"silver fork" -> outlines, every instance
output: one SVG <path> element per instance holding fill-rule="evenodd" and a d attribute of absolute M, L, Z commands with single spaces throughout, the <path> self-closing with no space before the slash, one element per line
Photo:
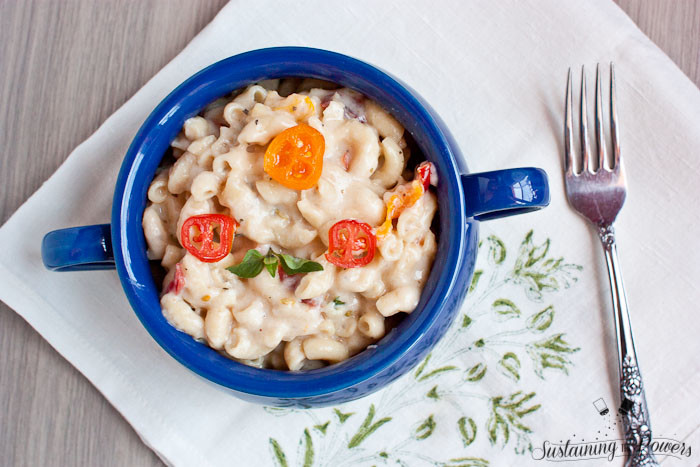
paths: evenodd
<path fill-rule="evenodd" d="M 588 138 L 588 127 L 586 107 L 586 84 L 585 71 L 582 67 L 580 109 L 581 171 L 574 171 L 574 160 L 572 112 L 572 74 L 569 68 L 567 84 L 565 126 L 564 138 L 566 159 L 565 178 L 567 197 L 572 207 L 595 226 L 602 242 L 608 269 L 617 338 L 621 402 L 620 412 L 623 419 L 628 456 L 625 466 L 658 466 L 650 445 L 652 436 L 647 406 L 633 339 L 626 297 L 618 260 L 613 224 L 624 203 L 626 196 L 625 177 L 620 157 L 619 134 L 616 104 L 614 65 L 610 64 L 610 110 L 612 149 L 612 165 L 607 164 L 606 144 L 603 129 L 602 93 L 599 67 L 596 68 L 595 127 L 597 154 L 592 153 Z"/>

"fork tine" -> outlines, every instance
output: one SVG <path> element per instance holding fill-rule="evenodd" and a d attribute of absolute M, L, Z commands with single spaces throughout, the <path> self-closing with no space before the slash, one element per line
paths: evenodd
<path fill-rule="evenodd" d="M 573 175 L 573 144 L 572 101 L 572 75 L 571 68 L 569 68 L 568 73 L 566 93 L 565 116 L 565 129 L 564 133 L 565 145 L 565 165 L 566 175 Z"/>
<path fill-rule="evenodd" d="M 581 172 L 587 171 L 589 167 L 590 147 L 588 140 L 587 102 L 586 91 L 586 82 L 585 67 L 582 66 L 581 84 L 580 103 L 580 134 L 581 142 L 582 164 Z"/>
<path fill-rule="evenodd" d="M 595 113 L 596 135 L 598 154 L 598 170 L 606 168 L 606 144 L 603 129 L 603 127 L 602 95 L 600 81 L 600 73 L 599 64 L 596 65 L 596 82 Z"/>
<path fill-rule="evenodd" d="M 611 61 L 610 66 L 610 108 L 611 130 L 612 143 L 613 157 L 613 161 L 611 169 L 616 171 L 619 170 L 620 164 L 619 128 L 618 123 L 616 105 L 615 78 L 614 65 Z"/>

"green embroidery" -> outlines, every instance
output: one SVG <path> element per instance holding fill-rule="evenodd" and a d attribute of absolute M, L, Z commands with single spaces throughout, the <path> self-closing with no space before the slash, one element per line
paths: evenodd
<path fill-rule="evenodd" d="M 502 319 L 507 319 L 516 318 L 521 315 L 521 310 L 510 300 L 501 298 L 494 301 L 492 305 L 492 309 L 497 316 Z"/>
<path fill-rule="evenodd" d="M 543 332 L 549 328 L 553 321 L 554 317 L 554 310 L 552 305 L 539 312 L 532 315 L 527 321 L 527 327 L 531 330 L 537 332 Z"/>
<path fill-rule="evenodd" d="M 446 366 L 430 371 L 430 372 L 423 375 L 418 378 L 419 381 L 423 381 L 438 375 L 441 373 L 454 370 L 458 370 L 456 366 L 450 365 L 451 366 Z"/>
<path fill-rule="evenodd" d="M 522 418 L 540 408 L 540 403 L 529 407 L 524 407 L 535 395 L 534 391 L 524 396 L 520 390 L 506 398 L 499 396 L 491 398 L 491 413 L 487 424 L 489 437 L 489 441 L 493 444 L 501 443 L 503 445 L 507 444 L 512 430 L 518 437 L 526 439 L 529 449 L 532 449 L 526 434 L 531 433 L 531 429 L 523 424 Z"/>
<path fill-rule="evenodd" d="M 521 367 L 520 361 L 516 354 L 512 352 L 508 352 L 504 354 L 499 363 L 503 370 L 506 371 L 503 373 L 517 381 L 521 378 L 520 377 L 519 371 Z"/>
<path fill-rule="evenodd" d="M 428 354 L 424 359 L 422 363 L 418 366 L 414 374 L 416 378 L 417 377 L 421 374 L 430 360 L 432 354 L 428 352 Z"/>
<path fill-rule="evenodd" d="M 415 433 L 415 438 L 419 440 L 424 440 L 431 436 L 436 426 L 436 424 L 434 420 L 434 416 L 432 414 L 427 418 L 416 428 Z"/>
<path fill-rule="evenodd" d="M 443 465 L 446 467 L 489 467 L 489 462 L 485 459 L 481 458 L 469 457 L 464 457 L 462 458 L 452 459 Z"/>
<path fill-rule="evenodd" d="M 373 424 L 372 423 L 375 413 L 375 408 L 374 404 L 371 404 L 368 414 L 357 432 L 349 442 L 347 447 L 351 449 L 358 446 L 370 435 L 385 423 L 391 421 L 392 417 L 385 417 Z"/>
<path fill-rule="evenodd" d="M 469 293 L 470 293 L 475 289 L 478 284 L 479 280 L 484 272 L 481 270 L 476 270 L 473 274 L 472 280 L 469 289 Z"/>
<path fill-rule="evenodd" d="M 463 417 L 458 420 L 458 427 L 464 446 L 468 446 L 473 443 L 476 438 L 477 430 L 477 426 L 473 419 L 465 417 Z"/>
<path fill-rule="evenodd" d="M 323 424 L 320 424 L 314 425 L 314 428 L 324 435 L 325 435 L 328 427 L 330 423 L 330 421 L 328 421 Z"/>
<path fill-rule="evenodd" d="M 473 322 L 471 318 L 466 314 L 463 316 L 461 328 L 462 327 L 464 329 L 468 328 L 471 324 Z"/>
<path fill-rule="evenodd" d="M 546 384 L 546 377 L 550 372 L 568 374 L 573 365 L 572 358 L 579 350 L 557 326 L 555 305 L 543 301 L 576 283 L 582 267 L 552 256 L 553 245 L 549 238 L 539 244 L 530 230 L 510 256 L 506 243 L 495 235 L 488 236 L 480 246 L 477 262 L 462 315 L 439 343 L 418 365 L 415 370 L 373 397 L 330 409 L 282 409 L 266 407 L 265 412 L 276 417 L 289 417 L 289 422 L 296 424 L 298 420 L 309 419 L 297 433 L 296 458 L 290 459 L 276 438 L 269 438 L 270 455 L 277 467 L 345 467 L 382 465 L 448 467 L 489 467 L 488 457 L 507 447 L 521 455 L 532 449 L 530 420 L 535 420 L 541 405 L 532 383 Z M 431 457 L 430 449 L 433 444 L 420 442 L 432 436 L 438 437 L 445 443 L 437 458 Z M 364 418 L 352 417 L 356 412 L 365 413 Z M 494 395 L 493 388 L 501 388 Z"/>
<path fill-rule="evenodd" d="M 497 265 L 503 263 L 506 258 L 506 249 L 505 245 L 502 240 L 495 236 L 491 235 L 486 239 L 489 245 L 488 258 L 490 263 Z"/>
<path fill-rule="evenodd" d="M 437 390 L 438 385 L 435 385 L 426 395 L 426 397 L 436 400 L 437 400 L 440 398 L 438 393 Z"/>
<path fill-rule="evenodd" d="M 581 266 L 562 262 L 564 258 L 546 258 L 550 245 L 549 239 L 539 246 L 534 245 L 532 238 L 534 231 L 530 231 L 526 236 L 520 247 L 516 261 L 510 277 L 514 283 L 523 285 L 529 298 L 537 301 L 542 300 L 544 292 L 551 292 L 570 287 L 577 279 L 574 274 L 582 270 Z"/>
<path fill-rule="evenodd" d="M 560 333 L 527 345 L 527 352 L 531 357 L 535 365 L 535 373 L 543 379 L 543 371 L 548 368 L 560 370 L 568 375 L 568 367 L 573 363 L 565 355 L 576 352 L 581 349 L 571 347 L 563 338 L 563 334 Z"/>
<path fill-rule="evenodd" d="M 313 441 L 310 434 L 308 429 L 304 429 L 304 434 L 305 449 L 304 458 L 304 462 L 303 467 L 310 467 L 313 465 L 314 455 Z"/>
<path fill-rule="evenodd" d="M 354 415 L 354 412 L 347 413 L 343 413 L 339 410 L 334 408 L 334 412 L 338 418 L 341 424 L 345 422 L 350 416 Z"/>
<path fill-rule="evenodd" d="M 487 366 L 483 363 L 479 363 L 468 369 L 466 373 L 466 380 L 470 382 L 476 382 L 481 380 L 485 375 L 487 370 Z"/>
<path fill-rule="evenodd" d="M 273 457 L 276 461 L 279 467 L 288 467 L 287 460 L 285 455 L 281 447 L 277 441 L 273 438 L 269 438 L 269 443 L 271 448 L 273 452 Z"/>

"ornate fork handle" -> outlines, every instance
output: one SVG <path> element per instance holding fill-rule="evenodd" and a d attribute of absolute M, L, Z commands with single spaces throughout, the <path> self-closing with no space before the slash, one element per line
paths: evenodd
<path fill-rule="evenodd" d="M 628 453 L 627 466 L 659 466 L 651 449 L 652 433 L 642 380 L 637 360 L 631 327 L 626 296 L 618 261 L 614 230 L 612 225 L 607 225 L 599 228 L 599 235 L 603 245 L 608 269 L 617 337 L 620 382 L 621 404 L 623 415 L 623 420 Z"/>

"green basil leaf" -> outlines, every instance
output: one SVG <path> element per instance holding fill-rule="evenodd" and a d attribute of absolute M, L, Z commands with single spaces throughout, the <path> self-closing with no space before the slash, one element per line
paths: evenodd
<path fill-rule="evenodd" d="M 280 260 L 281 265 L 285 273 L 289 275 L 319 271 L 324 270 L 321 264 L 313 261 L 295 257 L 281 253 L 276 255 Z"/>
<path fill-rule="evenodd" d="M 243 278 L 251 278 L 257 276 L 262 271 L 264 264 L 263 254 L 251 248 L 246 254 L 242 262 L 237 265 L 227 268 L 227 270 Z"/>
<path fill-rule="evenodd" d="M 267 254 L 263 259 L 263 263 L 265 267 L 269 273 L 274 279 L 278 266 L 279 261 L 277 257 L 274 252 L 270 249 Z"/>

